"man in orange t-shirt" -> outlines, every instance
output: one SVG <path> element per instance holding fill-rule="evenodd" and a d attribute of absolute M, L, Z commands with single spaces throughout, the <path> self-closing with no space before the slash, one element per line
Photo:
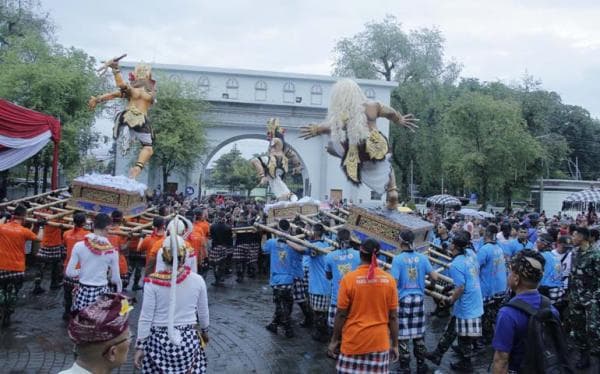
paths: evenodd
<path fill-rule="evenodd" d="M 63 239 L 66 249 L 66 256 L 63 265 L 65 269 L 70 259 L 73 248 L 76 243 L 84 240 L 86 235 L 91 233 L 83 228 L 86 222 L 86 216 L 83 212 L 78 212 L 73 215 L 73 220 L 74 228 L 66 231 L 63 234 Z M 74 290 L 78 283 L 78 279 L 69 277 L 65 274 L 63 279 L 64 301 L 64 308 L 63 319 L 68 320 L 71 315 L 71 310 Z"/>
<path fill-rule="evenodd" d="M 143 251 L 145 254 L 145 276 L 151 275 L 154 271 L 156 259 L 156 253 L 158 252 L 153 252 L 153 248 L 157 242 L 163 242 L 165 235 L 165 221 L 163 217 L 159 216 L 153 218 L 153 231 L 151 235 L 145 237 L 140 243 L 139 247 L 139 251 Z M 160 245 L 157 247 L 160 248 Z"/>
<path fill-rule="evenodd" d="M 65 249 L 62 238 L 62 228 L 53 226 L 47 226 L 44 231 L 44 235 L 42 239 L 41 245 L 35 256 L 38 272 L 35 278 L 34 285 L 33 294 L 40 294 L 46 291 L 41 285 L 43 280 L 44 272 L 50 271 L 50 280 L 51 278 L 50 289 L 56 290 L 62 286 L 63 272 L 63 260 L 65 256 Z"/>
<path fill-rule="evenodd" d="M 130 238 L 121 235 L 113 234 L 109 234 L 107 237 L 108 240 L 119 253 L 119 270 L 123 289 L 127 288 L 129 281 L 129 269 L 127 261 L 126 254 Z M 123 221 L 123 214 L 120 210 L 116 210 L 111 213 L 112 224 L 109 229 L 109 231 L 120 231 L 120 226 Z"/>
<path fill-rule="evenodd" d="M 354 271 L 347 273 L 343 278 L 340 284 L 338 295 L 337 313 L 335 319 L 333 336 L 328 348 L 328 355 L 334 357 L 340 351 L 337 360 L 336 369 L 338 373 L 388 373 L 391 351 L 391 360 L 395 362 L 399 358 L 398 335 L 398 297 L 396 283 L 393 277 L 377 266 L 376 259 L 380 249 L 380 243 L 373 239 L 367 239 L 361 244 L 360 251 L 361 265 Z M 390 339 L 393 344 L 390 351 Z"/>
<path fill-rule="evenodd" d="M 43 234 L 43 225 L 40 221 L 40 227 L 37 235 L 27 228 L 23 227 L 23 223 L 27 213 L 27 209 L 22 206 L 17 206 L 13 213 L 13 219 L 6 223 L 0 225 L 0 315 L 2 315 L 2 325 L 7 327 L 10 323 L 10 316 L 14 311 L 18 293 L 23 283 L 25 271 L 25 247 L 26 241 L 41 241 Z"/>
<path fill-rule="evenodd" d="M 141 290 L 143 287 L 139 285 L 139 284 L 146 261 L 146 252 L 140 249 L 142 239 L 139 237 L 133 237 L 129 242 L 128 249 L 128 253 L 129 273 L 133 275 L 133 282 L 132 291 Z M 149 221 L 136 217 L 134 220 L 141 224 L 145 224 Z"/>
<path fill-rule="evenodd" d="M 198 272 L 204 276 L 205 276 L 209 269 L 207 245 L 210 232 L 210 226 L 207 220 L 207 213 L 206 209 L 197 209 L 194 211 L 195 219 L 195 223 L 194 221 L 192 232 L 188 238 L 188 240 L 194 249 L 196 250 L 199 268 Z"/>

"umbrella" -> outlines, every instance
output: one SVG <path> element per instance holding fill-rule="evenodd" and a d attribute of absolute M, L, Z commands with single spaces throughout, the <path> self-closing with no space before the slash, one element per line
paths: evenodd
<path fill-rule="evenodd" d="M 479 215 L 484 218 L 495 218 L 495 215 L 489 212 L 482 211 L 478 211 Z"/>
<path fill-rule="evenodd" d="M 459 210 L 462 205 L 460 200 L 453 196 L 445 194 L 435 195 L 428 198 L 425 205 L 429 208 L 431 207 L 444 209 L 451 208 L 449 209 Z"/>
<path fill-rule="evenodd" d="M 587 209 L 596 209 L 600 203 L 600 190 L 596 190 L 592 188 L 592 189 L 585 190 L 573 193 L 563 200 L 562 210 L 574 210 L 583 211 Z"/>
<path fill-rule="evenodd" d="M 468 208 L 462 208 L 458 213 L 463 215 L 477 218 L 481 218 L 482 217 L 480 213 L 477 210 Z"/>

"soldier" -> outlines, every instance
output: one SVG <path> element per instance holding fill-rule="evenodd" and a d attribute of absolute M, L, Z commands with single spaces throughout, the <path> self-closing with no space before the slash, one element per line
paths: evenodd
<path fill-rule="evenodd" d="M 590 367 L 590 353 L 596 355 L 600 354 L 600 257 L 600 253 L 589 245 L 590 233 L 586 227 L 578 227 L 573 233 L 573 244 L 577 247 L 572 265 L 571 278 L 569 285 L 570 319 L 575 345 L 581 355 L 575 367 L 580 370 Z"/>

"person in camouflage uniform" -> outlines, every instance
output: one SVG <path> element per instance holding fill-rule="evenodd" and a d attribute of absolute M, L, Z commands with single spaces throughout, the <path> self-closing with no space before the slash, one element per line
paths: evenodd
<path fill-rule="evenodd" d="M 571 272 L 571 279 L 569 283 L 570 321 L 572 325 L 572 334 L 575 345 L 581 356 L 576 364 L 577 369 L 584 369 L 590 367 L 590 353 L 594 355 L 600 355 L 600 251 L 589 244 L 590 234 L 589 229 L 579 226 L 573 234 L 573 243 L 577 248 L 573 261 Z"/>

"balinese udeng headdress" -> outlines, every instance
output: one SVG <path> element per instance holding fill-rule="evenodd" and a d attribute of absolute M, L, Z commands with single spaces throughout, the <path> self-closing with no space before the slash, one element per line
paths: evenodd
<path fill-rule="evenodd" d="M 541 281 L 544 272 L 545 260 L 541 254 L 535 251 L 529 250 L 523 250 L 514 255 L 511 259 L 510 264 L 511 271 L 528 280 L 537 283 Z"/>
<path fill-rule="evenodd" d="M 176 292 L 178 273 L 177 269 L 179 268 L 178 260 L 179 250 L 185 248 L 179 245 L 180 243 L 180 239 L 185 239 L 191 233 L 192 223 L 184 217 L 179 215 L 176 215 L 169 224 L 167 228 L 170 236 L 164 240 L 169 243 L 169 248 L 172 259 L 172 265 L 170 291 L 170 301 L 168 313 L 168 335 L 171 341 L 175 345 L 180 345 L 182 340 L 181 334 L 174 327 L 175 310 L 176 300 Z M 186 231 L 186 225 L 190 229 Z M 167 249 L 165 245 L 164 250 Z"/>
<path fill-rule="evenodd" d="M 380 246 L 379 242 L 374 239 L 369 238 L 363 241 L 360 247 L 360 252 L 371 255 L 370 263 L 367 275 L 367 279 L 370 280 L 374 278 L 375 274 L 375 270 L 378 266 L 377 261 L 377 257 L 380 250 Z"/>

